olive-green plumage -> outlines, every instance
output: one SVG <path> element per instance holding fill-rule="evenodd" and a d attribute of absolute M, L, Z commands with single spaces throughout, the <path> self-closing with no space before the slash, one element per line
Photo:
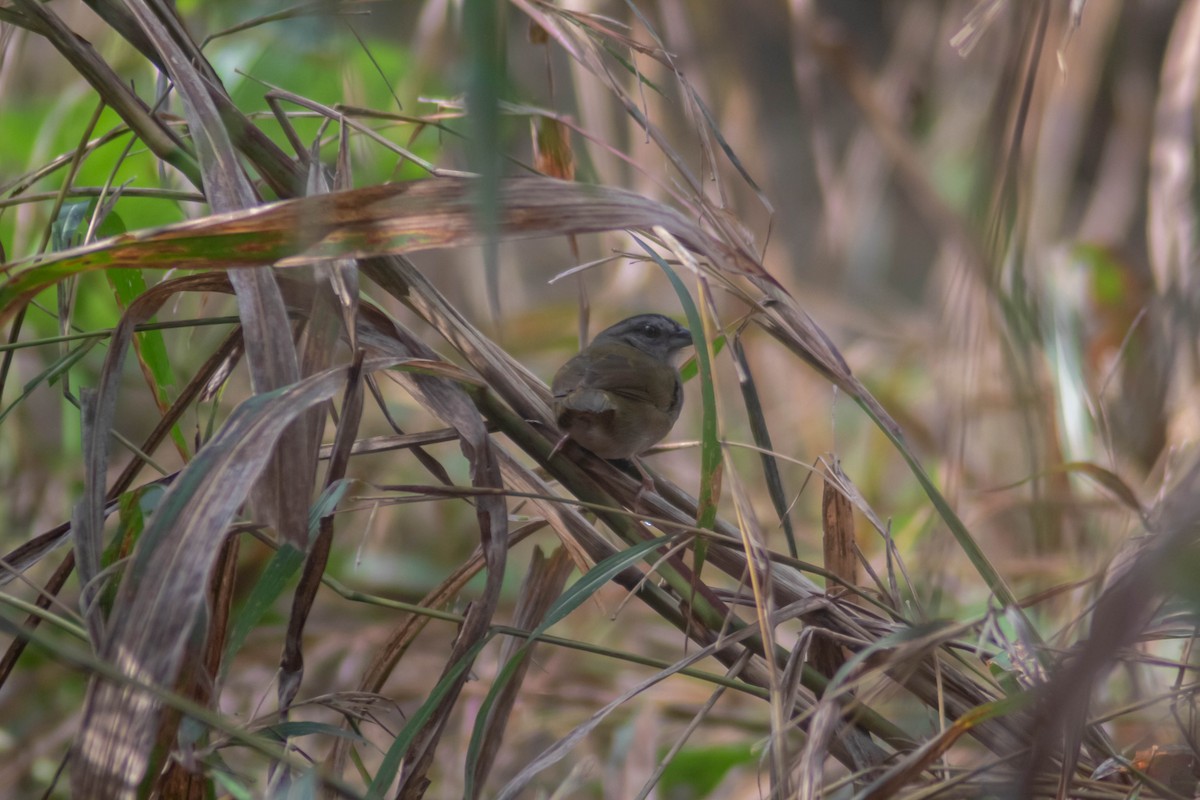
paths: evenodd
<path fill-rule="evenodd" d="M 566 436 L 602 458 L 617 459 L 634 457 L 648 449 L 667 435 L 678 418 L 683 402 L 682 385 L 672 357 L 693 342 L 689 331 L 671 319 L 657 314 L 643 314 L 624 320 L 601 332 L 590 345 L 566 363 L 555 376 L 552 387 L 557 424 Z"/>

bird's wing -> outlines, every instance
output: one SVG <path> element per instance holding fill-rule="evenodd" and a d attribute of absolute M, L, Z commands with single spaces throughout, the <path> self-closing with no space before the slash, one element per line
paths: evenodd
<path fill-rule="evenodd" d="M 632 348 L 621 348 L 629 352 L 612 352 L 593 357 L 585 369 L 585 373 L 578 388 L 597 390 L 637 402 L 649 403 L 664 410 L 670 407 L 674 401 L 677 382 L 675 370 Z"/>

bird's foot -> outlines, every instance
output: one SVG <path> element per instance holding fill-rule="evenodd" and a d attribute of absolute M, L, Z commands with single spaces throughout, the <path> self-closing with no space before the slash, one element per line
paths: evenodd
<path fill-rule="evenodd" d="M 652 494 L 656 492 L 655 484 L 653 479 L 643 466 L 638 458 L 632 457 L 630 461 L 637 471 L 641 478 L 641 484 L 635 497 L 634 502 L 635 507 L 642 505 L 642 501 L 645 495 Z"/>
<path fill-rule="evenodd" d="M 556 442 L 546 460 L 551 460 L 562 450 L 569 438 L 569 434 L 563 434 L 560 439 Z"/>

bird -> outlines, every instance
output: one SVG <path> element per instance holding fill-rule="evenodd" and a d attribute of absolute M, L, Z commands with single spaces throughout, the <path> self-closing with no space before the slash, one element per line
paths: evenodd
<path fill-rule="evenodd" d="M 660 313 L 634 315 L 600 332 L 591 343 L 559 369 L 552 382 L 553 406 L 557 425 L 563 434 L 554 448 L 553 455 L 570 439 L 601 458 L 612 460 L 635 458 L 666 437 L 678 418 L 683 404 L 682 382 L 673 358 L 693 341 L 690 330 Z"/>

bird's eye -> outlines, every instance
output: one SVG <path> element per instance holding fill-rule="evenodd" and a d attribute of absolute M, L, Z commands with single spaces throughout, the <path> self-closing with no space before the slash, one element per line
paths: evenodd
<path fill-rule="evenodd" d="M 660 334 L 659 329 L 652 325 L 648 324 L 643 327 L 643 334 L 650 338 L 657 338 Z"/>

